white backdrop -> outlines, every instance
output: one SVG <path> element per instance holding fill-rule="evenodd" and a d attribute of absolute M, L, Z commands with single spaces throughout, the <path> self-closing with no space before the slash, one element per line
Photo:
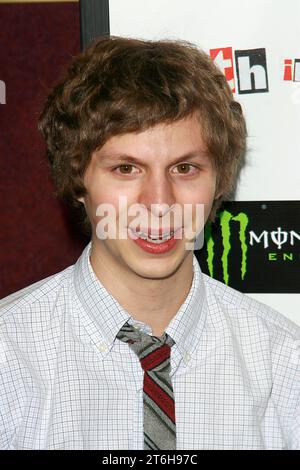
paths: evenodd
<path fill-rule="evenodd" d="M 247 164 L 242 173 L 235 200 L 300 200 L 300 81 L 284 80 L 284 61 L 290 58 L 293 71 L 296 58 L 300 59 L 300 0 L 274 0 L 194 0 L 110 0 L 110 34 L 115 35 L 154 39 L 168 38 L 188 40 L 196 44 L 207 52 L 211 49 L 232 47 L 232 51 L 249 49 L 264 48 L 266 52 L 269 93 L 260 93 L 240 94 L 236 90 L 235 97 L 242 103 L 246 116 L 249 136 L 248 145 Z M 300 325 L 300 294 L 247 294 L 273 307 Z M 234 65 L 235 84 L 237 89 L 237 72 Z"/>

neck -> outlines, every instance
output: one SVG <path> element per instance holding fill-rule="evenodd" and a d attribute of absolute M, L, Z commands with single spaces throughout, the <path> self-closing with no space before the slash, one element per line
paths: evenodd
<path fill-rule="evenodd" d="M 185 300 L 189 292 L 193 278 L 193 252 L 190 252 L 173 274 L 166 278 L 160 279 L 151 279 L 142 277 L 129 269 L 127 265 L 120 263 L 119 259 L 114 260 L 112 257 L 105 256 L 105 251 L 97 248 L 96 244 L 92 245 L 90 260 L 95 274 L 105 288 L 132 317 L 136 320 L 145 323 L 151 327 L 153 336 L 161 336 Z"/>

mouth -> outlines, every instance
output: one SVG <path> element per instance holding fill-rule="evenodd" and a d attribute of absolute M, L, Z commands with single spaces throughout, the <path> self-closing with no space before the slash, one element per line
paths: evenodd
<path fill-rule="evenodd" d="M 173 251 L 178 244 L 178 239 L 176 238 L 181 238 L 181 227 L 180 229 L 164 231 L 163 230 L 157 231 L 156 235 L 150 233 L 150 231 L 134 230 L 128 226 L 128 232 L 129 236 L 137 247 L 147 253 L 154 255 L 161 255 Z M 178 231 L 178 236 L 175 237 L 177 234 Z"/>
<path fill-rule="evenodd" d="M 133 239 L 140 239 L 156 244 L 160 244 L 165 242 L 173 238 L 177 234 L 178 234 L 182 227 L 175 229 L 174 228 L 168 229 L 145 229 L 141 228 L 137 230 L 130 227 L 128 227 Z"/>

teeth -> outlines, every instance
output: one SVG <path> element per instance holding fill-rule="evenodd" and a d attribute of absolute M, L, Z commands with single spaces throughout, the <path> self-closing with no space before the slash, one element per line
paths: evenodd
<path fill-rule="evenodd" d="M 151 236 L 147 236 L 149 235 L 141 231 L 135 232 L 135 234 L 140 238 L 144 239 L 153 243 L 157 243 L 158 244 L 171 238 L 174 234 L 174 232 L 173 231 L 169 233 L 164 234 L 162 237 L 156 236 L 157 237 Z"/>
<path fill-rule="evenodd" d="M 145 239 L 149 238 L 146 236 L 148 235 L 143 232 L 136 232 L 136 235 L 141 238 Z"/>

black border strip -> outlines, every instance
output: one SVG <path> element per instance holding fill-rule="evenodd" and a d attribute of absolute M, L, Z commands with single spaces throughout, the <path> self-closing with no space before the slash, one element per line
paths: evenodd
<path fill-rule="evenodd" d="M 100 36 L 110 36 L 109 11 L 109 0 L 80 0 L 80 17 L 81 39 L 81 50 L 85 49 L 87 45 L 97 37 Z"/>

